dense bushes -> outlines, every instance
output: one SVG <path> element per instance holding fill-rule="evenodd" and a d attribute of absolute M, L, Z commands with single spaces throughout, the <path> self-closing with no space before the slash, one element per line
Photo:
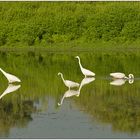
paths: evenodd
<path fill-rule="evenodd" d="M 7 45 L 16 44 L 18 43 L 26 45 L 43 45 L 45 46 L 50 43 L 54 43 L 67 42 L 75 40 L 86 41 L 94 41 L 99 40 L 108 41 L 113 40 L 119 42 L 130 40 L 134 41 L 140 37 L 140 7 L 139 9 L 140 3 L 138 2 L 0 2 L 0 46 Z"/>

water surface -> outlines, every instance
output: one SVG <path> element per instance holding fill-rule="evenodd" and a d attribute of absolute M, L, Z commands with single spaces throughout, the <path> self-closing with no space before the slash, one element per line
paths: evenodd
<path fill-rule="evenodd" d="M 16 90 L 3 96 L 0 100 L 0 137 L 3 138 L 140 138 L 140 113 L 139 109 L 140 105 L 140 70 L 139 72 L 140 64 L 140 55 L 135 52 L 100 52 L 91 52 L 55 53 L 46 53 L 48 52 L 40 53 L 34 53 L 32 50 L 27 53 L 22 53 L 22 54 L 15 52 L 11 53 L 1 52 L 0 57 L 0 67 L 4 69 L 4 70 L 17 76 L 21 79 L 20 87 Z M 135 77 L 134 81 L 131 84 L 127 81 L 120 81 L 119 85 L 109 85 L 113 80 L 110 78 L 109 73 L 118 71 L 123 72 L 127 75 L 132 72 Z M 77 59 L 74 59 L 76 55 L 80 55 L 82 66 L 96 73 L 95 79 L 84 79 L 84 77 L 80 70 Z M 70 91 L 68 89 L 63 83 L 62 79 L 58 76 L 58 72 L 62 72 L 65 79 L 75 81 L 82 84 L 80 91 L 80 93 L 77 87 Z M 8 87 L 8 83 L 5 77 L 0 73 L 0 90 L 1 96 Z M 66 97 L 66 95 L 71 94 L 71 97 Z M 17 82 L 14 86 L 19 86 Z M 57 103 L 61 103 L 60 107 Z"/>

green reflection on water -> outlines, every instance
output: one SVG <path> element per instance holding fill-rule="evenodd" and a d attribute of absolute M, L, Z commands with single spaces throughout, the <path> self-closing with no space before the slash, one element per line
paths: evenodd
<path fill-rule="evenodd" d="M 43 108 L 46 108 L 49 98 L 46 99 L 45 97 L 53 97 L 56 102 L 56 108 L 58 101 L 59 103 L 64 94 L 67 89 L 64 85 L 61 79 L 56 73 L 61 72 L 64 74 L 64 78 L 80 83 L 84 77 L 81 72 L 78 63 L 77 59 L 75 59 L 76 54 L 80 56 L 82 65 L 86 68 L 96 73 L 96 80 L 82 87 L 80 92 L 80 96 L 72 98 L 79 109 L 82 108 L 85 113 L 90 114 L 91 118 L 95 119 L 99 122 L 104 123 L 108 123 L 112 125 L 114 131 L 119 131 L 126 132 L 135 133 L 139 132 L 140 128 L 140 113 L 139 109 L 140 105 L 140 80 L 139 82 L 140 73 L 139 69 L 140 67 L 140 56 L 138 53 L 128 52 L 119 53 L 109 52 L 111 53 L 104 52 L 82 53 L 75 52 L 75 53 L 37 53 L 30 51 L 27 53 L 20 54 L 16 53 L 9 53 L 1 52 L 0 59 L 0 67 L 6 71 L 11 73 L 19 77 L 22 81 L 21 88 L 14 92 L 3 97 L 0 101 L 0 136 L 4 136 L 8 135 L 10 128 L 15 126 L 18 127 L 27 127 L 28 122 L 32 121 L 32 113 L 43 111 Z M 136 79 L 131 86 L 127 81 L 124 85 L 117 87 L 110 85 L 111 79 L 109 79 L 109 73 L 118 71 L 123 72 L 127 74 L 133 73 Z M 7 87 L 7 81 L 5 77 L 0 73 L 0 82 L 1 84 L 0 89 L 1 95 Z M 41 107 L 37 108 L 36 104 L 41 101 Z M 66 98 L 63 102 L 65 102 Z"/>

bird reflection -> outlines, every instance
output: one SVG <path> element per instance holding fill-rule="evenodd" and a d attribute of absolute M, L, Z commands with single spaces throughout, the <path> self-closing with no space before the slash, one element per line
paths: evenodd
<path fill-rule="evenodd" d="M 9 93 L 13 92 L 17 90 L 21 87 L 21 85 L 17 85 L 9 84 L 6 90 L 1 94 L 0 99 Z"/>
<path fill-rule="evenodd" d="M 130 85 L 131 84 L 134 82 L 134 79 L 127 79 L 129 80 L 125 79 L 116 79 L 114 80 L 111 82 L 110 81 L 110 85 L 119 86 L 123 85 L 123 83 L 124 85 L 126 81 L 128 81 Z"/>
<path fill-rule="evenodd" d="M 93 77 L 91 78 L 84 78 L 81 82 L 78 90 L 72 90 L 70 89 L 65 92 L 60 102 L 61 103 L 58 103 L 59 106 L 63 104 L 64 98 L 75 96 L 79 97 L 80 93 L 81 90 L 83 86 L 90 83 L 96 79 Z"/>
<path fill-rule="evenodd" d="M 78 96 L 80 91 L 81 90 L 70 90 L 70 89 L 66 91 L 63 96 L 60 102 L 61 103 L 58 103 L 59 106 L 62 105 L 64 98 L 70 97 L 73 96 Z"/>
<path fill-rule="evenodd" d="M 95 80 L 95 77 L 90 78 L 89 76 L 89 78 L 85 78 L 81 81 L 80 85 L 79 90 L 81 90 L 81 88 L 85 85 L 90 83 Z M 80 91 L 79 93 L 78 97 L 80 95 Z"/>

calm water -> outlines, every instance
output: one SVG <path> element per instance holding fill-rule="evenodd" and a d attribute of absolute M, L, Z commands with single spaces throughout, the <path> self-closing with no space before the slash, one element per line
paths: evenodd
<path fill-rule="evenodd" d="M 22 81 L 20 84 L 8 85 L 6 78 L 0 72 L 0 91 L 1 95 L 0 104 L 0 138 L 140 138 L 140 63 L 140 56 L 138 52 L 104 52 L 82 53 L 78 52 L 70 53 L 35 53 L 31 51 L 30 52 L 21 54 L 22 53 L 10 53 L 0 52 L 0 67 L 4 69 L 5 71 L 13 74 L 19 77 Z M 129 83 L 129 81 L 124 81 L 122 80 L 113 82 L 114 85 L 109 84 L 113 81 L 110 77 L 109 73 L 118 71 L 123 72 L 127 75 L 132 72 L 135 77 L 133 83 Z M 76 55 L 80 55 L 82 66 L 96 73 L 95 78 L 91 78 L 85 79 L 80 70 L 77 59 L 74 59 Z M 58 76 L 58 72 L 62 72 L 65 79 L 71 80 L 82 84 L 81 85 L 80 92 L 77 87 L 69 91 L 67 87 L 63 84 L 62 79 Z M 7 90 L 14 90 L 10 93 L 7 93 Z"/>

